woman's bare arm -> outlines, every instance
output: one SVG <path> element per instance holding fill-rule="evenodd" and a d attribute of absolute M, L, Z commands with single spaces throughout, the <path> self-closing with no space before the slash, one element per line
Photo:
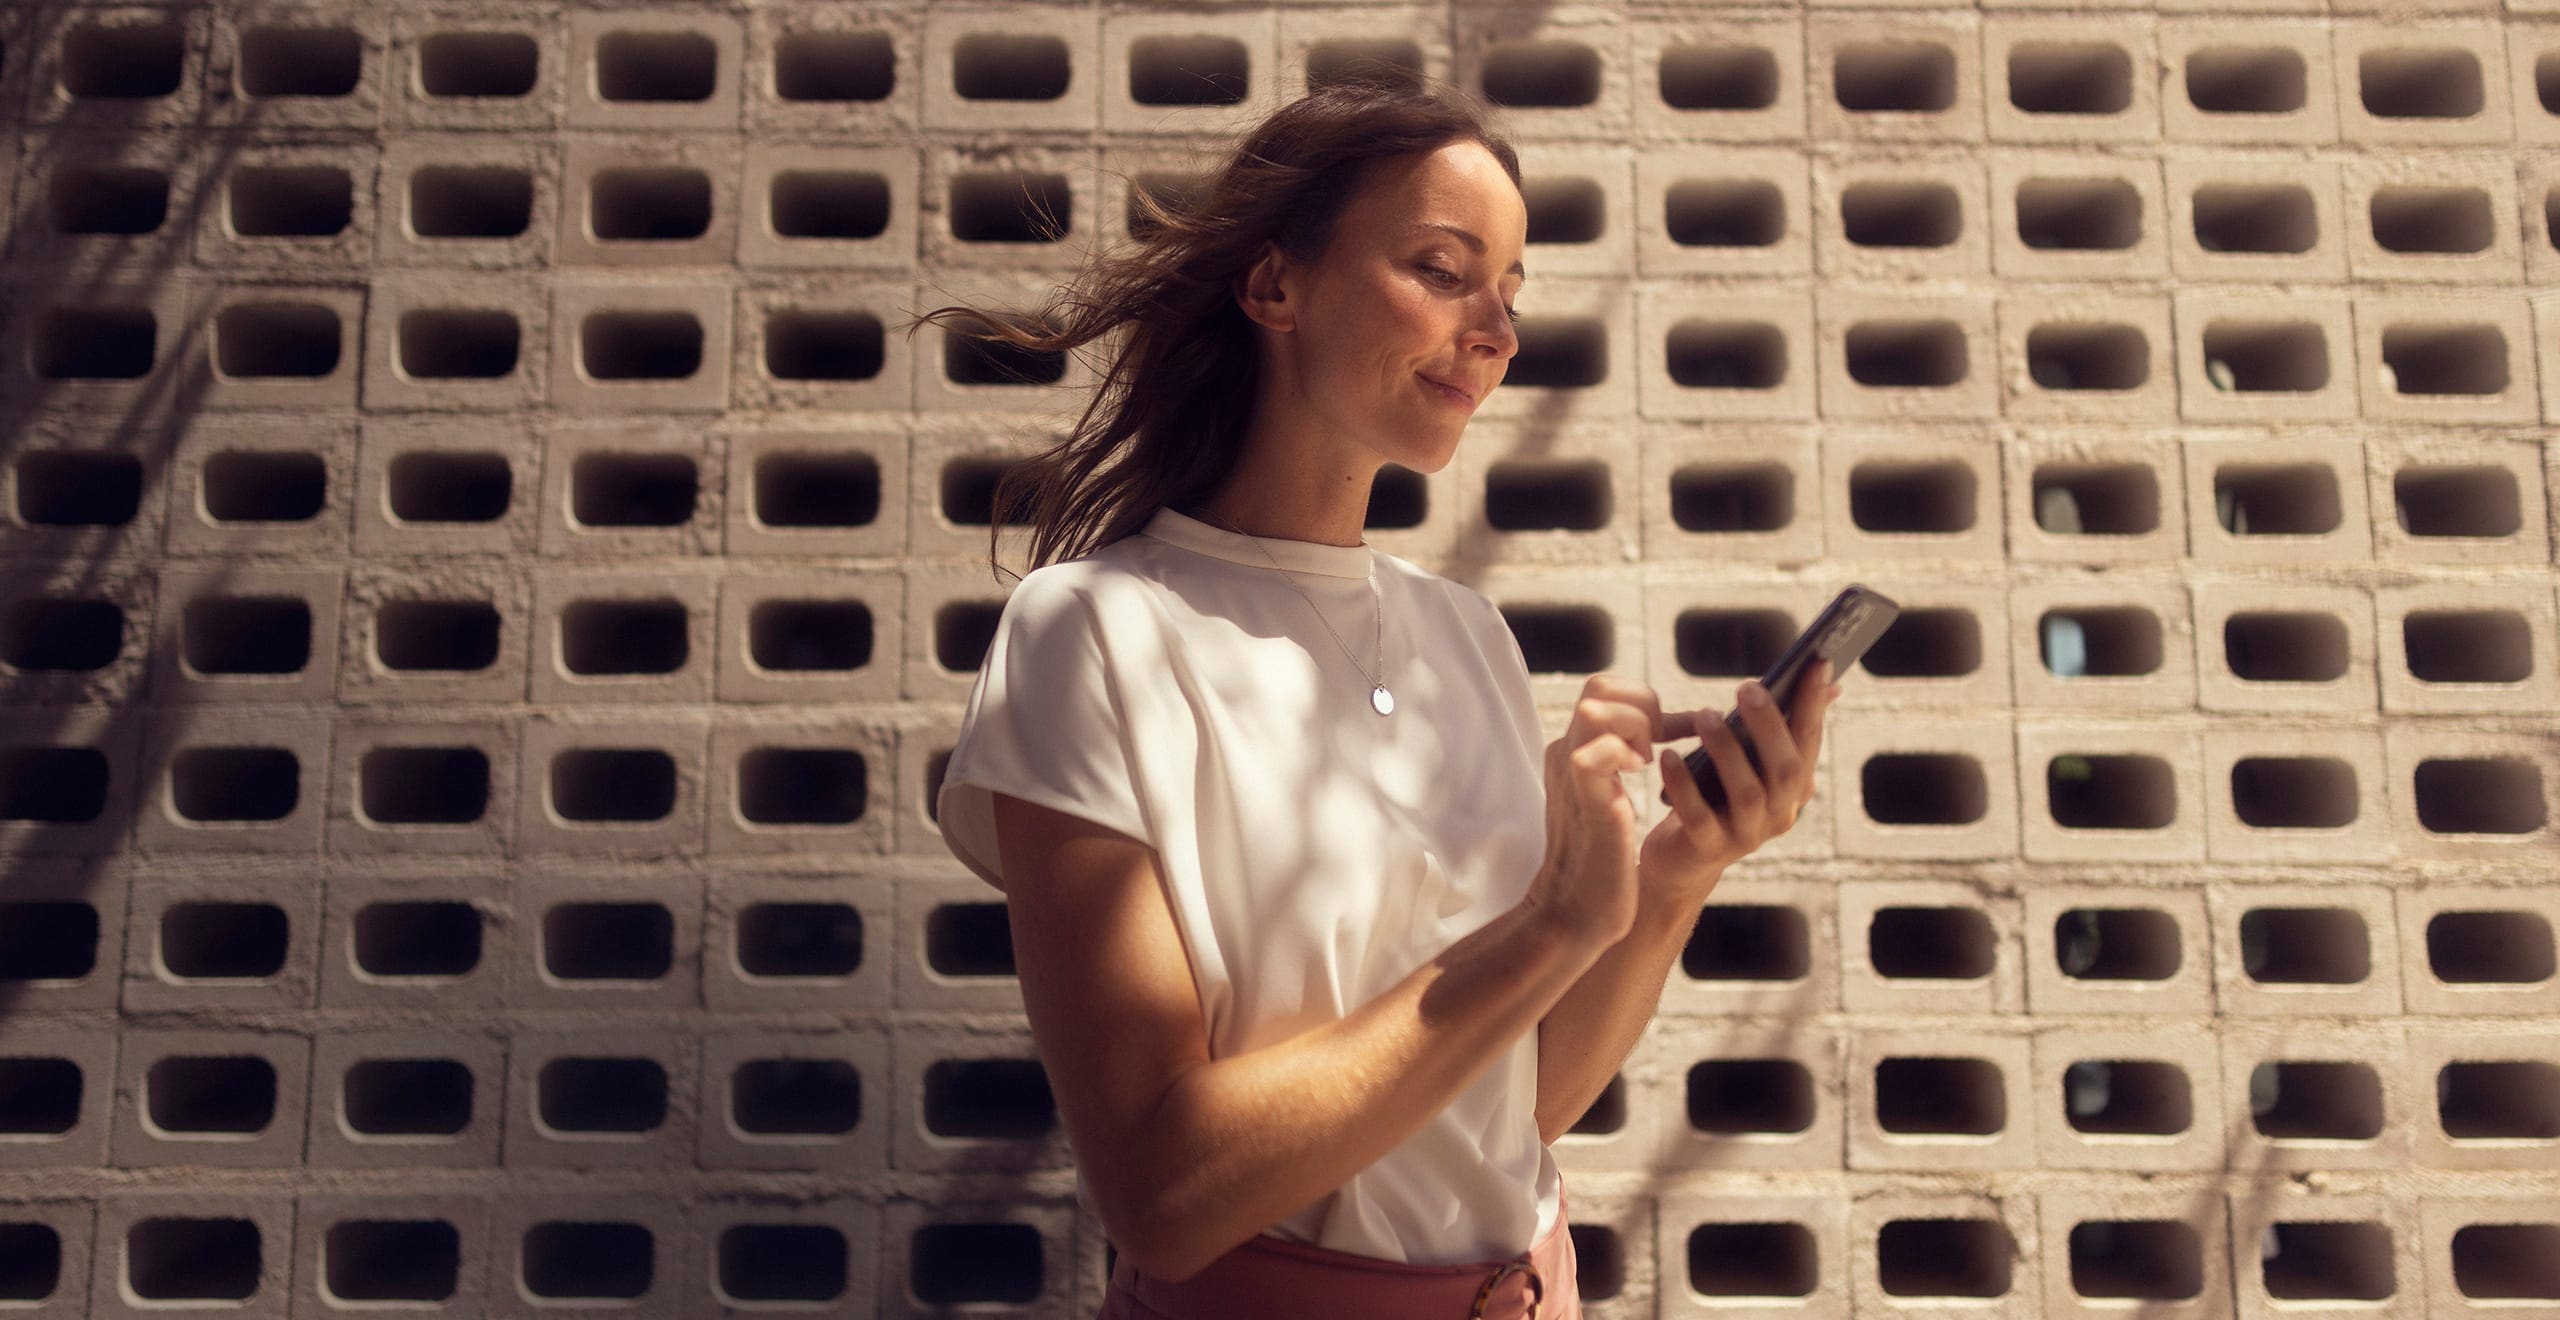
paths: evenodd
<path fill-rule="evenodd" d="M 1530 902 L 1513 909 L 1451 945 L 1378 998 L 1338 1020 L 1249 1053 L 1212 1061 L 1194 982 L 1148 846 L 1106 827 L 998 793 L 993 809 L 1026 1012 L 1076 1157 L 1111 1241 L 1152 1275 L 1178 1280 L 1341 1186 L 1418 1131 L 1547 1013 L 1603 951 Z"/>

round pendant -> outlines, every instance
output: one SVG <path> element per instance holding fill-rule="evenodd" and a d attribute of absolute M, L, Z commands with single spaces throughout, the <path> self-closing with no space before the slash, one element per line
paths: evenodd
<path fill-rule="evenodd" d="M 1371 695 L 1371 704 L 1379 715 L 1384 716 L 1391 714 L 1394 708 L 1394 701 L 1387 688 L 1383 684 L 1373 687 Z"/>

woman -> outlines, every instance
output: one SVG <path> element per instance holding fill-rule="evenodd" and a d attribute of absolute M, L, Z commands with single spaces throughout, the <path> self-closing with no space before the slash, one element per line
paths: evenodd
<path fill-rule="evenodd" d="M 1561 1179 L 1548 1148 L 1597 1099 L 1656 1009 L 1668 969 L 1723 868 L 1791 825 L 1805 802 L 1833 684 L 1818 670 L 1791 720 L 1745 683 L 1742 715 L 1766 771 L 1755 772 L 1716 711 L 1663 712 L 1649 687 L 1605 674 L 1590 678 L 1563 737 L 1543 745 L 1520 648 L 1487 598 L 1364 542 L 1371 482 L 1384 463 L 1437 472 L 1513 354 L 1526 220 L 1515 153 L 1449 90 L 1367 79 L 1312 91 L 1253 130 L 1197 203 L 1069 288 L 1050 336 L 957 307 L 935 309 L 1025 346 L 1059 352 L 1124 329 L 1095 401 L 1064 445 L 1016 469 L 1031 491 L 1034 567 L 1009 597 L 940 788 L 936 814 L 955 855 L 1006 893 L 1026 1014 L 1078 1164 L 1079 1194 L 1117 1251 L 1104 1317 L 1383 1317 L 1579 1315 Z M 1674 809 L 1638 843 L 1636 804 L 1618 778 L 1657 753 Z M 1670 741 L 1701 736 L 1730 794 L 1724 814 L 1708 807 Z"/>

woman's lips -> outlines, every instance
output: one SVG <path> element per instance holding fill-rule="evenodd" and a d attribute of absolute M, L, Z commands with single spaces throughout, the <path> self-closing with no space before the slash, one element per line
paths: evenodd
<path fill-rule="evenodd" d="M 1421 378 L 1436 391 L 1453 403 L 1465 407 L 1472 407 L 1473 399 L 1467 394 L 1431 378 L 1425 376 Z"/>

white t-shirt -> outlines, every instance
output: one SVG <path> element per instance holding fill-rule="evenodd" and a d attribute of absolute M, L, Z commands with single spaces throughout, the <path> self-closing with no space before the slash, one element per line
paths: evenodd
<path fill-rule="evenodd" d="M 1007 601 L 940 787 L 936 814 L 948 845 L 978 876 L 1003 889 L 989 789 L 1101 823 L 1152 846 L 1200 995 L 1212 1058 L 1253 1050 L 1347 1015 L 1521 899 L 1544 853 L 1542 736 L 1517 641 L 1485 596 L 1372 547 L 1244 536 L 1164 507 L 1137 535 L 1024 575 Z M 1532 1029 L 1405 1144 L 1269 1231 L 1274 1236 L 1382 1259 L 1439 1265 L 1523 1252 L 1557 1221 L 1562 1180 L 1535 1122 L 1537 1035 Z M 1384 672 L 1395 710 L 1382 718 L 1369 703 L 1380 626 L 1369 583 L 1373 568 L 1384 609 Z"/>

